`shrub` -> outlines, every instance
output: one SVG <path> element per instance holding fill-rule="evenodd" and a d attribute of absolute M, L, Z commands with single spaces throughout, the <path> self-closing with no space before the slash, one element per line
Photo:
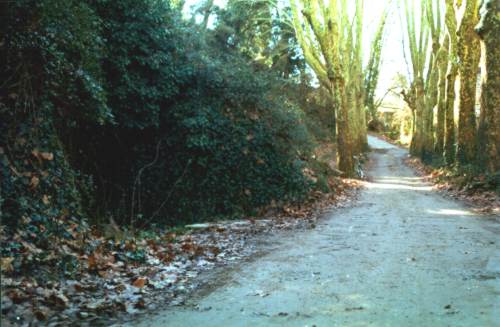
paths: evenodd
<path fill-rule="evenodd" d="M 175 224 L 224 216 L 231 217 L 250 214 L 273 201 L 300 201 L 310 185 L 301 172 L 311 150 L 311 142 L 302 112 L 295 102 L 284 95 L 285 82 L 269 69 L 255 66 L 236 49 L 223 48 L 180 19 L 182 13 L 160 0 L 99 0 L 77 1 L 46 0 L 42 1 L 19 0 L 0 4 L 7 18 L 0 23 L 5 32 L 0 43 L 0 51 L 3 61 L 2 76 L 12 76 L 3 85 L 0 94 L 2 139 L 1 154 L 2 191 L 1 196 L 2 223 L 43 235 L 41 242 L 47 243 L 53 233 L 67 233 L 65 226 L 77 222 L 84 225 L 88 217 L 98 223 L 112 215 L 118 222 L 143 226 L 152 222 Z"/>

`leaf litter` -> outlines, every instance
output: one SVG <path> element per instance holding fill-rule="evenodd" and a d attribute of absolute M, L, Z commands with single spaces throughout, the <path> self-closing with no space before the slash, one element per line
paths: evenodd
<path fill-rule="evenodd" d="M 142 312 L 153 310 L 158 306 L 182 305 L 190 293 L 200 286 L 200 274 L 218 267 L 231 265 L 256 253 L 255 239 L 259 235 L 273 234 L 285 230 L 312 228 L 324 212 L 336 208 L 349 206 L 355 198 L 356 191 L 362 184 L 358 181 L 345 179 L 334 194 L 314 193 L 307 204 L 273 209 L 261 219 L 247 219 L 239 221 L 227 221 L 190 225 L 186 233 L 178 234 L 168 231 L 141 238 L 109 239 L 94 231 L 82 239 L 74 227 L 70 232 L 74 234 L 72 239 L 60 240 L 47 255 L 49 262 L 60 261 L 62 256 L 74 258 L 78 261 L 79 270 L 73 277 L 48 280 L 33 275 L 16 273 L 13 266 L 13 258 L 2 258 L 1 302 L 2 326 L 36 326 L 40 325 L 59 326 L 76 322 L 80 325 L 109 324 L 128 319 Z M 20 253 L 24 256 L 36 256 L 45 251 L 28 242 L 22 241 Z M 258 290 L 252 295 L 263 297 L 269 295 Z"/>
<path fill-rule="evenodd" d="M 485 175 L 480 175 L 476 176 L 467 182 L 464 176 L 453 176 L 446 168 L 436 169 L 430 166 L 426 165 L 418 158 L 409 157 L 404 160 L 405 164 L 415 169 L 424 180 L 433 184 L 435 189 L 446 195 L 464 202 L 471 206 L 475 212 L 485 214 L 496 215 L 500 215 L 500 197 L 498 193 L 491 189 L 491 185 L 488 185 L 488 181 Z"/>

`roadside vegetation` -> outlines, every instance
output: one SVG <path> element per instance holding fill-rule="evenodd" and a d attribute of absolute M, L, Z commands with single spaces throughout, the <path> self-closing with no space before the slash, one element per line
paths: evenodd
<path fill-rule="evenodd" d="M 68 309 L 71 296 L 62 292 L 63 283 L 90 275 L 106 280 L 108 270 L 127 271 L 145 264 L 154 252 L 155 258 L 168 266 L 179 255 L 195 261 L 202 253 L 217 256 L 215 248 L 201 250 L 181 233 L 185 224 L 308 212 L 318 202 L 343 200 L 347 183 L 340 178 L 363 178 L 362 164 L 367 150 L 367 126 L 380 126 L 377 110 L 382 100 L 376 97 L 386 22 L 391 17 L 390 0 L 370 36 L 369 46 L 364 45 L 366 17 L 363 0 L 291 0 L 286 2 L 267 0 L 230 0 L 222 7 L 212 0 L 199 1 L 189 11 L 182 0 L 17 0 L 0 2 L 0 192 L 2 286 L 9 280 L 8 293 L 2 293 L 2 304 L 14 303 L 41 322 L 51 317 L 48 309 L 62 311 Z M 406 78 L 398 78 L 408 109 L 394 116 L 398 119 L 390 134 L 395 138 L 401 133 L 411 137 L 410 154 L 427 163 L 484 184 L 484 188 L 500 190 L 499 40 L 499 2 L 474 0 L 418 1 L 401 0 L 408 43 L 404 44 L 410 71 Z M 139 289 L 148 284 L 134 273 L 127 281 Z M 15 314 L 9 316 L 13 324 L 30 321 Z M 37 288 L 51 289 L 38 297 L 32 297 Z M 481 96 L 476 99 L 476 84 L 481 79 Z"/>

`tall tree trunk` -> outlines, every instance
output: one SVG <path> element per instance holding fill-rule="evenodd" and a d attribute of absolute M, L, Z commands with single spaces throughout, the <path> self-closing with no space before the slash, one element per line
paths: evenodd
<path fill-rule="evenodd" d="M 349 92 L 349 102 L 351 103 L 350 107 L 352 112 L 352 118 L 351 123 L 355 145 L 354 146 L 354 154 L 360 154 L 367 150 L 367 137 L 366 120 L 366 116 L 364 106 L 364 94 L 362 86 L 362 79 L 360 78 L 355 81 L 351 86 L 351 91 L 346 91 Z"/>
<path fill-rule="evenodd" d="M 331 91 L 335 94 L 339 104 L 337 118 L 337 165 L 338 169 L 345 173 L 346 176 L 354 176 L 354 163 L 353 156 L 354 144 L 350 126 L 350 120 L 349 116 L 350 106 L 349 100 L 346 92 L 346 88 L 342 81 L 337 81 L 333 84 L 335 89 Z"/>
<path fill-rule="evenodd" d="M 444 158 L 446 164 L 452 164 L 455 160 L 455 148 L 456 136 L 454 108 L 455 104 L 455 86 L 458 72 L 458 68 L 456 64 L 450 62 L 448 66 L 446 82 L 445 116 L 445 129 L 444 152 Z"/>
<path fill-rule="evenodd" d="M 357 106 L 357 102 L 355 97 L 356 95 L 356 91 L 353 86 L 353 83 L 349 83 L 345 90 L 345 102 L 347 103 L 347 107 L 349 111 L 349 119 L 350 133 L 353 138 L 352 143 L 352 151 L 355 156 L 361 152 L 361 148 L 358 137 L 360 128 L 359 123 Z"/>
<path fill-rule="evenodd" d="M 354 37 L 359 38 L 358 34 L 354 35 L 349 14 L 347 0 L 338 1 L 334 0 L 326 2 L 322 0 L 291 0 L 290 6 L 295 34 L 300 45 L 305 59 L 309 66 L 315 73 L 321 85 L 328 89 L 335 102 L 339 104 L 337 111 L 337 156 L 338 168 L 348 176 L 354 176 L 354 166 L 353 153 L 356 142 L 353 134 L 351 120 L 353 102 L 347 91 L 351 80 L 352 62 L 347 58 L 352 58 L 354 53 L 359 54 L 361 50 L 357 46 L 361 47 L 361 41 L 353 47 Z M 356 0 L 356 13 L 354 17 L 357 25 L 361 26 L 362 14 L 362 0 Z M 341 51 L 348 52 L 350 56 L 341 55 Z M 348 90 L 352 94 L 354 90 Z"/>
<path fill-rule="evenodd" d="M 425 103 L 423 145 L 422 161 L 427 162 L 433 160 L 434 150 L 434 112 L 438 102 L 439 68 L 439 60 L 438 53 L 441 48 L 440 41 L 442 26 L 441 21 L 442 19 L 439 1 L 427 0 L 427 3 L 425 7 L 425 14 L 430 33 L 432 44 L 431 53 L 427 67 L 427 79 L 425 85 Z"/>
<path fill-rule="evenodd" d="M 481 107 L 480 120 L 478 134 L 479 159 L 485 169 L 492 173 L 500 171 L 500 61 L 500 3 L 497 1 L 483 1 L 481 9 L 481 20 L 476 29 L 481 39 L 481 48 L 482 52 L 481 65 L 482 80 L 481 83 Z"/>
<path fill-rule="evenodd" d="M 446 7 L 445 22 L 447 29 L 447 34 L 450 40 L 449 49 L 449 57 L 446 78 L 445 112 L 445 126 L 444 149 L 444 160 L 446 164 L 452 164 L 455 159 L 455 141 L 456 137 L 454 113 L 455 97 L 455 87 L 458 71 L 457 62 L 458 58 L 457 51 L 457 38 L 456 33 L 457 25 L 454 4 L 454 0 L 446 0 Z"/>
<path fill-rule="evenodd" d="M 423 78 L 419 76 L 415 81 L 415 86 L 414 90 L 415 94 L 414 132 L 410 149 L 411 154 L 418 157 L 423 158 L 424 154 L 425 126 L 425 121 L 424 117 L 425 113 L 425 100 L 424 83 Z"/>
<path fill-rule="evenodd" d="M 476 86 L 480 55 L 480 46 L 479 39 L 474 29 L 479 20 L 478 5 L 478 0 L 465 0 L 465 9 L 458 31 L 458 55 L 460 62 L 459 66 L 460 94 L 458 131 L 457 150 L 456 159 L 459 164 L 464 165 L 475 162 L 476 156 L 476 115 L 475 111 L 476 95 Z"/>
<path fill-rule="evenodd" d="M 437 62 L 437 54 L 439 46 L 438 44 L 433 44 L 433 50 L 429 62 L 430 70 L 429 70 L 427 86 L 425 89 L 425 110 L 423 114 L 423 146 L 421 158 L 424 162 L 430 162 L 433 156 L 434 148 L 434 109 L 437 103 L 438 95 L 438 84 L 439 72 Z"/>
<path fill-rule="evenodd" d="M 407 26 L 407 31 L 409 51 L 412 67 L 412 80 L 410 90 L 406 96 L 409 100 L 406 102 L 414 104 L 414 118 L 414 130 L 410 147 L 410 153 L 414 156 L 425 159 L 425 155 L 430 143 L 430 149 L 432 152 L 432 139 L 429 143 L 429 126 L 433 123 L 429 123 L 429 111 L 426 107 L 429 79 L 432 75 L 432 69 L 429 69 L 427 78 L 424 77 L 424 72 L 428 55 L 429 35 L 434 36 L 436 30 L 432 17 L 432 9 L 430 0 L 425 1 L 421 0 L 418 13 L 412 2 L 405 0 L 404 4 Z M 421 18 L 419 23 L 416 22 L 417 17 Z"/>
<path fill-rule="evenodd" d="M 357 107 L 359 111 L 360 128 L 359 135 L 359 140 L 361 147 L 362 152 L 366 151 L 368 150 L 367 129 L 366 112 L 364 104 L 365 104 L 365 94 L 363 89 L 362 88 L 362 84 L 360 84 L 358 88 Z"/>
<path fill-rule="evenodd" d="M 438 53 L 437 64 L 438 69 L 439 73 L 438 92 L 437 115 L 436 138 L 434 150 L 437 155 L 442 158 L 444 153 L 445 122 L 445 118 L 446 104 L 445 100 L 446 96 L 447 62 L 448 55 L 449 41 L 449 37 L 445 36 L 443 43 Z"/>

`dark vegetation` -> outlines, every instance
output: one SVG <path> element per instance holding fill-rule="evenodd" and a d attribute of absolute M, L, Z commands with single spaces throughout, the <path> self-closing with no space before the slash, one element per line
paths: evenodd
<path fill-rule="evenodd" d="M 106 291 L 105 283 L 119 275 L 121 285 L 113 290 L 120 294 L 124 287 L 149 288 L 147 270 L 178 262 L 195 263 L 201 257 L 223 261 L 218 254 L 235 244 L 211 240 L 203 247 L 181 231 L 185 224 L 247 217 L 249 225 L 256 224 L 252 217 L 271 215 L 276 218 L 264 228 L 272 232 L 286 214 L 307 219 L 312 215 L 311 204 L 323 196 L 323 206 L 340 197 L 343 184 L 332 175 L 363 176 L 360 166 L 367 146 L 367 127 L 384 125 L 376 116 L 381 100 L 375 101 L 381 58 L 385 21 L 390 13 L 387 6 L 372 39 L 371 49 L 363 49 L 363 1 L 335 1 L 312 0 L 293 0 L 288 8 L 275 1 L 230 1 L 221 9 L 212 0 L 200 1 L 191 18 L 184 17 L 182 0 L 16 0 L 0 2 L 0 229 L 2 277 L 8 276 L 8 294 L 1 299 L 10 306 L 9 320 L 19 323 L 36 319 L 47 321 L 51 311 L 71 310 L 69 302 L 80 303 L 81 292 L 90 303 Z M 446 12 L 442 18 L 435 1 L 425 0 L 417 10 L 405 2 L 411 75 L 402 95 L 409 108 L 395 116 L 389 135 L 393 137 L 403 130 L 411 138 L 410 154 L 443 169 L 434 178 L 447 182 L 453 180 L 461 190 L 499 190 L 499 129 L 498 2 L 484 0 L 480 16 L 478 0 L 464 2 L 466 14 L 458 26 L 455 2 L 446 0 Z M 225 223 L 214 230 L 235 243 L 239 252 L 253 227 L 239 235 Z M 70 280 L 86 281 L 88 288 L 69 292 L 67 286 Z M 481 99 L 476 99 L 477 70 L 481 53 Z M 103 302 L 112 316 L 118 307 L 109 296 Z M 455 95 L 455 80 L 463 84 Z M 367 66 L 364 61 L 364 51 L 370 54 Z M 145 301 L 132 304 L 144 309 Z M 357 13 L 348 13 L 354 3 Z"/>
<path fill-rule="evenodd" d="M 182 19 L 180 5 L 154 0 L 95 0 L 77 1 L 46 0 L 40 1 L 18 0 L 0 3 L 0 42 L 1 73 L 0 104 L 0 150 L 2 242 L 2 257 L 9 258 L 4 268 L 20 273 L 41 262 L 50 263 L 55 258 L 45 258 L 46 252 L 34 257 L 25 257 L 27 242 L 41 249 L 55 248 L 59 239 L 73 239 L 93 226 L 110 225 L 131 231 L 172 226 L 199 221 L 257 215 L 268 207 L 302 202 L 311 190 L 329 191 L 328 166 L 311 159 L 316 140 L 330 141 L 334 121 L 315 90 L 310 87 L 303 59 L 286 45 L 295 42 L 294 36 L 269 15 L 267 20 L 254 21 L 247 17 L 255 7 L 239 4 L 222 9 L 214 7 L 198 10 L 202 17 L 208 10 L 217 12 L 217 21 L 211 27 Z"/>

